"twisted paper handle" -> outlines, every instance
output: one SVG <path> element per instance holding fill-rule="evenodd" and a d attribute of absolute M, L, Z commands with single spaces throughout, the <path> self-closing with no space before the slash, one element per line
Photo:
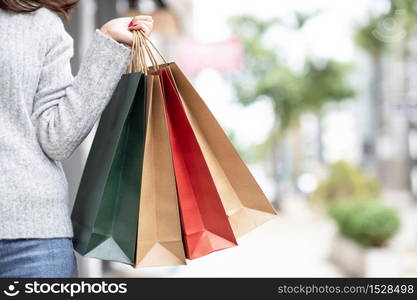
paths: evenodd
<path fill-rule="evenodd" d="M 128 73 L 137 72 L 141 72 L 148 75 L 149 69 L 146 58 L 148 58 L 150 61 L 154 70 L 158 70 L 159 66 L 158 62 L 151 48 L 152 47 L 158 54 L 166 65 L 167 62 L 161 53 L 148 37 L 140 30 L 134 30 L 133 33 L 133 39 L 131 55 L 131 61 L 128 69 Z"/>

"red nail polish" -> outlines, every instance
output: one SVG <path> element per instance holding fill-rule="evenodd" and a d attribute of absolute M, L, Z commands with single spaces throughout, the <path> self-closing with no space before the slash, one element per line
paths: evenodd
<path fill-rule="evenodd" d="M 130 27 L 134 26 L 133 20 L 129 23 L 128 27 Z"/>

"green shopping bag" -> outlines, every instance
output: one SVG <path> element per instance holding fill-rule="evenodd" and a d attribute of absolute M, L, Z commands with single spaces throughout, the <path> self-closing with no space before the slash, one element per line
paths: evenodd
<path fill-rule="evenodd" d="M 101 117 L 85 167 L 77 194 L 71 217 L 74 231 L 73 241 L 75 250 L 83 256 L 92 257 L 104 260 L 116 261 L 128 264 L 134 264 L 137 235 L 137 226 L 139 210 L 140 190 L 146 127 L 146 91 L 145 78 L 142 73 L 132 73 L 123 75 L 111 99 Z"/>

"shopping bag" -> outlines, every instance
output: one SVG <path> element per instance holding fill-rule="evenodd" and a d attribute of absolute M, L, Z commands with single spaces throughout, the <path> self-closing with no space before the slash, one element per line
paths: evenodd
<path fill-rule="evenodd" d="M 192 259 L 206 255 L 214 251 L 236 246 L 236 240 L 212 178 L 202 152 L 183 108 L 181 100 L 167 69 L 163 68 L 157 71 L 162 86 L 166 113 L 167 117 L 173 156 L 173 160 L 178 193 L 179 203 L 187 258 Z"/>
<path fill-rule="evenodd" d="M 142 32 L 136 31 L 133 35 L 133 51 L 141 53 L 134 62 L 138 69 L 147 74 L 148 70 L 145 54 L 147 54 L 153 66 L 149 72 L 161 85 L 169 131 L 169 139 L 172 150 L 172 156 L 180 210 L 183 238 L 187 258 L 192 259 L 220 250 L 237 245 L 233 232 L 206 164 L 203 155 L 188 121 L 178 93 L 167 70 L 168 64 L 158 65 L 147 42 L 154 46 Z M 161 53 L 154 47 L 158 54 Z"/>
<path fill-rule="evenodd" d="M 84 256 L 120 262 L 133 265 L 135 261 L 140 192 L 146 122 L 145 79 L 142 73 L 132 73 L 123 75 L 110 101 L 102 114 L 84 170 L 71 216 L 74 232 L 74 249 Z"/>
<path fill-rule="evenodd" d="M 223 130 L 210 111 L 205 103 L 180 69 L 174 62 L 168 66 L 182 100 L 192 127 L 211 173 L 235 235 L 240 237 L 276 216 L 275 211 L 232 144 Z"/>
<path fill-rule="evenodd" d="M 185 265 L 185 257 L 182 239 L 180 219 L 177 198 L 177 193 L 167 123 L 164 108 L 161 86 L 158 78 L 152 75 L 146 75 L 147 90 L 147 128 L 142 178 L 138 227 L 135 267 L 154 266 Z"/>

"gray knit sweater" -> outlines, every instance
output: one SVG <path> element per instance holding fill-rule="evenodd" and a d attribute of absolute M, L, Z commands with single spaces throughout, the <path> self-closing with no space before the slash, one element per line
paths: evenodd
<path fill-rule="evenodd" d="M 25 14 L 10 13 L 0 9 L 0 239 L 69 237 L 73 236 L 69 207 L 67 182 L 60 162 L 70 156 L 92 129 L 108 102 L 129 61 L 130 48 L 118 43 L 97 30 L 85 55 L 77 76 L 73 78 L 70 67 L 70 59 L 73 53 L 73 42 L 71 37 L 67 34 L 59 17 L 48 9 L 41 9 L 33 13 Z"/>

